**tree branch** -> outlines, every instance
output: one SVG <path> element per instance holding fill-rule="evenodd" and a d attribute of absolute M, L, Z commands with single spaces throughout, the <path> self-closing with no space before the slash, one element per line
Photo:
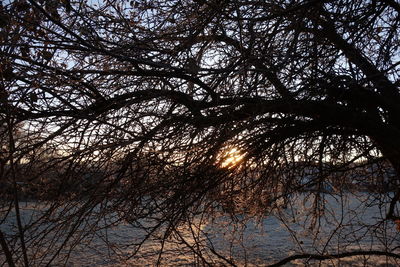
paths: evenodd
<path fill-rule="evenodd" d="M 357 251 L 347 252 L 336 254 L 328 254 L 324 255 L 314 254 L 305 254 L 293 255 L 282 260 L 274 264 L 268 265 L 268 267 L 276 267 L 281 266 L 290 262 L 298 259 L 317 260 L 328 260 L 337 259 L 355 256 L 385 256 L 400 259 L 400 254 L 392 253 L 393 252 L 380 251 L 376 251 L 373 250 L 369 251 Z"/>

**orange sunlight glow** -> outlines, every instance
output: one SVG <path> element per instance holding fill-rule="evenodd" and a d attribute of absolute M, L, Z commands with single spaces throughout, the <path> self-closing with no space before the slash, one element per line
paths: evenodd
<path fill-rule="evenodd" d="M 231 168 L 239 164 L 243 159 L 245 155 L 245 153 L 243 153 L 236 148 L 233 148 L 229 150 L 221 155 L 221 161 L 220 166 L 223 168 Z"/>

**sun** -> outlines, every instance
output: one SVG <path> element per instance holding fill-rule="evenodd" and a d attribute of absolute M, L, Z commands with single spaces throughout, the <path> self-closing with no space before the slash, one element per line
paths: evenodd
<path fill-rule="evenodd" d="M 242 152 L 236 148 L 230 148 L 232 149 L 228 150 L 224 153 L 222 153 L 220 158 L 221 160 L 220 166 L 223 168 L 231 168 L 238 165 L 243 159 L 245 155 L 246 154 Z"/>

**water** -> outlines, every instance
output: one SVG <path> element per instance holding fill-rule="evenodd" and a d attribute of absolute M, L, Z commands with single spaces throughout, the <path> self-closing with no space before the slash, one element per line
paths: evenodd
<path fill-rule="evenodd" d="M 308 215 L 315 210 L 313 198 L 308 199 L 303 195 L 299 195 L 293 204 L 279 212 L 253 218 L 241 213 L 233 218 L 223 214 L 216 214 L 215 218 L 202 220 L 196 217 L 191 222 L 172 229 L 167 239 L 163 238 L 167 226 L 163 225 L 159 230 L 149 235 L 147 240 L 141 245 L 138 253 L 132 256 L 132 252 L 139 248 L 139 243 L 148 236 L 144 229 L 155 225 L 150 221 L 141 221 L 143 229 L 119 220 L 117 214 L 110 213 L 107 218 L 99 219 L 95 215 L 74 228 L 73 221 L 66 225 L 56 223 L 61 219 L 67 220 L 78 217 L 78 205 L 71 204 L 66 208 L 51 212 L 54 220 L 40 225 L 35 225 L 34 221 L 44 215 L 49 206 L 32 202 L 21 203 L 21 212 L 23 225 L 34 225 L 25 232 L 30 259 L 37 258 L 32 265 L 43 266 L 52 257 L 72 229 L 76 232 L 66 243 L 73 247 L 72 253 L 67 249 L 61 249 L 52 266 L 123 266 L 152 266 L 159 263 L 163 266 L 201 266 L 201 258 L 213 265 L 227 265 L 231 262 L 241 266 L 266 266 L 291 255 L 307 253 L 320 254 L 332 253 L 332 254 L 358 250 L 379 250 L 397 252 L 400 245 L 399 233 L 394 222 L 384 220 L 387 207 L 385 196 L 364 194 L 354 195 L 349 194 L 341 198 L 324 194 L 325 208 L 320 220 L 315 220 Z M 368 257 L 349 257 L 340 261 L 336 260 L 323 261 L 320 266 L 398 266 L 400 262 L 383 256 L 370 256 Z M 9 235 L 17 232 L 13 213 L 10 213 L 7 220 L 0 226 L 2 232 Z M 307 263 L 303 259 L 290 262 L 287 266 L 296 265 L 303 266 Z M 40 232 L 45 238 L 38 240 Z M 310 261 L 315 265 L 321 264 L 317 261 Z M 203 246 L 197 248 L 196 243 Z M 190 245 L 196 249 L 190 249 Z M 161 248 L 163 252 L 160 257 Z"/>

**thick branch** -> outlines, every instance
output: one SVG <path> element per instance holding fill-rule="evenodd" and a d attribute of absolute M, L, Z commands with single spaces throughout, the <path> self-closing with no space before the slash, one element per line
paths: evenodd
<path fill-rule="evenodd" d="M 316 260 L 328 260 L 337 259 L 355 256 L 385 256 L 400 259 L 400 254 L 392 253 L 393 252 L 380 251 L 376 251 L 372 250 L 370 251 L 357 251 L 347 252 L 336 254 L 328 254 L 324 255 L 312 254 L 307 254 L 293 255 L 282 260 L 274 264 L 268 265 L 268 267 L 274 267 L 283 266 L 283 265 L 295 260 L 299 259 Z"/>

